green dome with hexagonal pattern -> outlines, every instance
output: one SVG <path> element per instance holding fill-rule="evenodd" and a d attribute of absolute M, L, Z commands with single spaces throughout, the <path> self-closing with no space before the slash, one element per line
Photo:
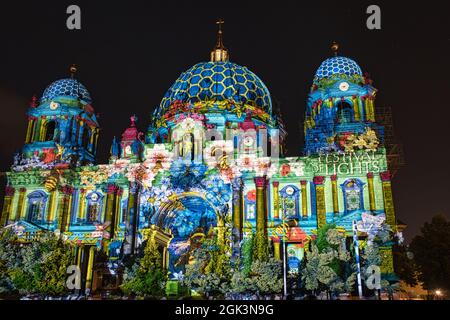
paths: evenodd
<path fill-rule="evenodd" d="M 215 100 L 219 101 L 228 100 L 238 104 L 248 104 L 262 109 L 270 114 L 272 110 L 272 104 L 270 94 L 267 88 L 258 76 L 257 76 L 247 68 L 230 62 L 203 62 L 195 65 L 181 75 L 169 89 L 162 100 L 156 114 L 157 117 L 164 115 L 172 104 L 176 101 L 194 103 L 206 100 Z"/>

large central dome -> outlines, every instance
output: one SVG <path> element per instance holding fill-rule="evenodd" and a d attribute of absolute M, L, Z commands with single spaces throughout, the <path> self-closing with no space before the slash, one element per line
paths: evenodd
<path fill-rule="evenodd" d="M 229 100 L 241 104 L 248 104 L 262 109 L 270 114 L 272 110 L 272 104 L 269 91 L 260 78 L 247 68 L 228 61 L 217 61 L 213 62 L 204 62 L 196 64 L 181 75 L 170 88 L 163 98 L 157 112 L 157 116 L 162 116 L 169 108 L 171 104 L 178 100 L 184 102 L 194 103 L 206 100 L 219 100 L 217 101 Z"/>

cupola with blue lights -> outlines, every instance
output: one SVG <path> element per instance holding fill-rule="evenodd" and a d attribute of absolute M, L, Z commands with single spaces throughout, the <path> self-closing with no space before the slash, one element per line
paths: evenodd
<path fill-rule="evenodd" d="M 331 58 L 324 60 L 316 71 L 308 98 L 306 112 L 304 128 L 305 132 L 305 151 L 306 155 L 319 154 L 332 151 L 341 152 L 348 152 L 351 148 L 347 146 L 360 137 L 366 137 L 367 133 L 378 143 L 383 143 L 384 129 L 376 124 L 374 104 L 375 96 L 377 92 L 367 74 L 364 75 L 359 65 L 352 59 L 338 55 L 339 45 L 334 42 L 331 47 L 334 54 Z"/>
<path fill-rule="evenodd" d="M 40 99 L 33 97 L 28 113 L 28 126 L 24 145 L 20 153 L 16 155 L 13 167 L 15 171 L 26 171 L 30 166 L 50 169 L 56 166 L 63 167 L 90 164 L 94 163 L 99 132 L 99 125 L 93 108 L 91 96 L 85 86 L 75 78 L 77 67 L 73 64 L 70 68 L 70 77 L 58 80 L 50 84 L 44 91 Z"/>
<path fill-rule="evenodd" d="M 50 84 L 44 91 L 40 101 L 42 103 L 56 99 L 65 97 L 78 99 L 84 101 L 88 103 L 92 103 L 92 100 L 88 91 L 83 84 L 80 83 L 77 79 L 73 78 L 64 78 L 56 81 Z"/>

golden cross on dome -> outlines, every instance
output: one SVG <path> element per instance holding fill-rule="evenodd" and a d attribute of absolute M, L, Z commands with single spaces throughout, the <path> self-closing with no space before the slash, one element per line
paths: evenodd
<path fill-rule="evenodd" d="M 217 22 L 216 20 L 216 23 L 219 27 L 219 31 L 221 34 L 222 30 L 222 26 L 225 22 L 224 20 L 220 18 Z"/>

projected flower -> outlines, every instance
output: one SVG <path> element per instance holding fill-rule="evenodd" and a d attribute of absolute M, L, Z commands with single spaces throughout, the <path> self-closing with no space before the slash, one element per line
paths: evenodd
<path fill-rule="evenodd" d="M 205 173 L 207 169 L 207 166 L 203 164 L 191 164 L 187 165 L 182 161 L 174 161 L 170 169 L 172 173 L 171 179 L 171 183 L 175 189 L 180 189 L 180 191 L 186 191 L 190 189 L 193 189 L 199 186 L 205 177 Z"/>
<path fill-rule="evenodd" d="M 223 180 L 218 176 L 214 176 L 207 180 L 205 184 L 206 194 L 206 198 L 210 201 L 215 205 L 219 206 L 229 202 L 231 198 L 231 189 L 230 184 L 225 184 Z"/>

